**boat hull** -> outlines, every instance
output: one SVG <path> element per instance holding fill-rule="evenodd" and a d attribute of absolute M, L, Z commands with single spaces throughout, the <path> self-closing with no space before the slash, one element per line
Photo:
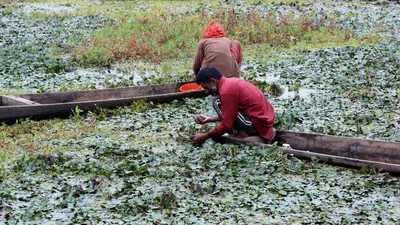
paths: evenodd
<path fill-rule="evenodd" d="M 336 165 L 360 168 L 365 167 L 373 167 L 380 171 L 391 172 L 395 174 L 400 174 L 400 142 L 394 142 L 378 140 L 344 137 L 328 135 L 310 133 L 283 131 L 277 131 L 276 138 L 279 147 L 284 153 L 292 155 L 299 158 L 312 159 L 315 157 L 320 162 Z M 264 143 L 235 138 L 227 136 L 224 136 L 219 139 L 219 142 L 250 146 L 274 147 Z"/>
<path fill-rule="evenodd" d="M 103 108 L 116 108 L 114 107 L 129 105 L 138 100 L 144 100 L 148 102 L 161 103 L 165 103 L 185 98 L 202 97 L 206 96 L 205 90 L 185 92 L 180 92 L 179 88 L 188 82 L 161 84 L 156 85 L 138 86 L 122 88 L 107 89 L 83 91 L 34 94 L 16 95 L 0 96 L 0 121 L 15 121 L 16 119 L 28 117 L 38 119 L 44 118 L 59 117 L 70 115 L 78 108 L 85 111 L 94 109 L 98 107 Z"/>

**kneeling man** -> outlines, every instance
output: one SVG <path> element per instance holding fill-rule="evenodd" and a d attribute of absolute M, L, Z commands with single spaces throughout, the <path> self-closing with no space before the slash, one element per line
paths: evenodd
<path fill-rule="evenodd" d="M 226 133 L 231 132 L 236 133 L 237 137 L 242 138 L 252 136 L 261 136 L 267 144 L 274 136 L 273 126 L 275 118 L 274 109 L 265 96 L 256 86 L 239 78 L 229 78 L 223 77 L 221 73 L 214 67 L 204 67 L 198 74 L 196 78 L 196 83 L 201 85 L 206 92 L 219 96 L 213 100 L 213 106 L 219 116 L 213 117 L 209 117 L 201 115 L 196 116 L 195 122 L 199 124 L 204 124 L 210 122 L 222 121 L 219 125 L 207 133 L 197 134 L 194 139 L 194 143 L 198 144 L 203 142 L 209 138 L 216 138 Z"/>

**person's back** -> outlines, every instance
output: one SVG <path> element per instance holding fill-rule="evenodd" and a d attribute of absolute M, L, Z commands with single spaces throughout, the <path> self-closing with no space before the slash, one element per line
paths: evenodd
<path fill-rule="evenodd" d="M 232 55 L 231 50 L 231 40 L 222 36 L 221 38 L 207 38 L 200 41 L 197 53 L 195 57 L 194 65 L 193 69 L 197 74 L 201 67 L 211 66 L 215 66 L 225 77 L 240 77 L 240 69 L 238 65 Z M 204 63 L 202 61 L 204 57 Z"/>
<path fill-rule="evenodd" d="M 201 68 L 209 66 L 213 66 L 217 68 L 225 77 L 240 77 L 240 64 L 243 58 L 242 53 L 240 42 L 236 41 L 230 41 L 225 34 L 221 25 L 217 23 L 212 22 L 206 29 L 199 44 L 194 58 L 193 67 L 194 74 L 197 75 Z"/>

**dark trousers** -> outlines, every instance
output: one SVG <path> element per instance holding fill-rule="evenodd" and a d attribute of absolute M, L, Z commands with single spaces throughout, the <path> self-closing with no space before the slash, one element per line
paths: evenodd
<path fill-rule="evenodd" d="M 234 123 L 234 125 L 231 133 L 233 134 L 237 134 L 243 131 L 244 132 L 249 136 L 252 136 L 259 135 L 257 131 L 247 115 L 242 112 L 239 110 L 237 118 Z M 220 119 L 222 120 L 222 114 L 220 98 L 218 97 L 217 97 L 213 99 L 213 107 L 215 111 L 216 111 Z"/>

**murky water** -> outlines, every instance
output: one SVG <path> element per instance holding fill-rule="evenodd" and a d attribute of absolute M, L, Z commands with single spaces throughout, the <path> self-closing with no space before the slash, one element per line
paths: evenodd
<path fill-rule="evenodd" d="M 384 2 L 380 3 L 364 4 L 361 2 L 348 2 L 340 1 L 336 2 L 314 1 L 307 3 L 302 3 L 293 5 L 276 3 L 272 4 L 264 4 L 260 1 L 259 3 L 252 5 L 241 3 L 240 2 L 235 5 L 235 10 L 240 11 L 258 11 L 262 17 L 272 13 L 278 21 L 285 16 L 290 15 L 295 18 L 299 18 L 306 14 L 311 15 L 317 18 L 324 19 L 325 15 L 333 16 L 340 22 L 342 26 L 355 30 L 357 34 L 361 35 L 368 34 L 372 32 L 376 32 L 384 36 L 397 36 L 399 39 L 400 25 L 400 4 L 394 2 Z M 329 23 L 329 19 L 324 22 Z"/>
<path fill-rule="evenodd" d="M 144 79 L 149 78 L 156 75 L 156 71 L 145 71 L 138 69 L 131 68 L 128 70 L 122 70 L 117 67 L 112 69 L 80 69 L 64 74 L 65 80 L 70 81 L 75 81 L 79 84 L 85 84 L 90 83 L 94 84 L 96 89 L 101 89 L 109 87 L 129 86 L 138 85 L 142 83 Z"/>
<path fill-rule="evenodd" d="M 295 91 L 289 90 L 289 88 L 285 83 L 285 79 L 281 79 L 280 75 L 280 71 L 276 70 L 272 70 L 266 71 L 260 63 L 256 61 L 249 61 L 250 65 L 248 64 L 243 64 L 241 68 L 244 74 L 247 74 L 253 71 L 253 76 L 255 75 L 257 76 L 256 80 L 264 81 L 270 84 L 278 84 L 282 89 L 283 87 L 283 93 L 279 96 L 274 98 L 280 99 L 301 98 L 305 98 L 309 97 L 313 94 L 316 93 L 316 90 L 307 88 L 299 88 L 299 89 Z M 256 69 L 256 73 L 254 73 L 254 66 Z"/>
<path fill-rule="evenodd" d="M 49 3 L 29 3 L 31 4 L 26 4 L 22 9 L 24 13 L 28 15 L 34 12 L 38 12 L 48 14 L 53 13 L 68 12 L 72 12 L 78 9 L 81 6 L 74 4 L 67 4 Z"/>
<path fill-rule="evenodd" d="M 284 93 L 280 96 L 277 98 L 280 99 L 299 98 L 306 98 L 311 96 L 311 95 L 316 93 L 316 90 L 304 88 L 300 88 L 299 90 L 295 91 L 289 91 L 289 88 L 286 86 L 284 86 Z"/>

